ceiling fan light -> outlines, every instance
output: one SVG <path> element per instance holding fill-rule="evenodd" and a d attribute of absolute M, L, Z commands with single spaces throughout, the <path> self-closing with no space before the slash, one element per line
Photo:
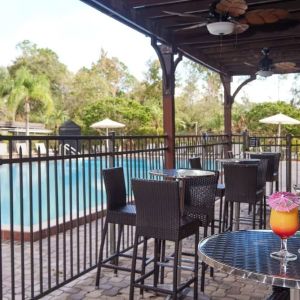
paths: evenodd
<path fill-rule="evenodd" d="M 214 23 L 209 23 L 207 24 L 207 28 L 210 34 L 215 35 L 227 35 L 233 33 L 235 25 L 231 22 L 212 22 Z"/>
<path fill-rule="evenodd" d="M 273 71 L 271 70 L 260 70 L 255 74 L 263 77 L 268 77 L 272 75 L 273 75 Z"/>

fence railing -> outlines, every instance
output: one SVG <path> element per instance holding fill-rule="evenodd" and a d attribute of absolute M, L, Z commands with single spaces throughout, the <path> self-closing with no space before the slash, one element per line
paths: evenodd
<path fill-rule="evenodd" d="M 0 137 L 0 229 L 1 233 L 0 246 L 0 297 L 30 299 L 39 298 L 96 267 L 106 206 L 106 199 L 101 172 L 105 168 L 123 165 L 129 202 L 133 200 L 130 183 L 132 178 L 149 178 L 149 170 L 163 168 L 165 151 L 165 136 L 116 136 L 112 134 L 108 136 L 59 137 L 53 136 L 34 137 L 16 136 Z M 229 136 L 224 135 L 176 136 L 176 168 L 188 168 L 188 158 L 200 155 L 204 169 L 218 169 L 217 159 L 225 157 L 228 149 L 232 149 L 235 155 L 242 155 L 249 150 L 276 151 L 282 153 L 280 168 L 280 189 L 285 190 L 299 182 L 298 169 L 300 138 L 290 136 L 278 138 L 270 137 L 256 137 L 256 142 L 247 134 Z M 122 250 L 133 244 L 133 228 L 127 227 L 124 231 L 121 244 Z M 105 248 L 106 255 L 113 250 L 114 245 L 109 243 L 115 234 L 115 230 L 112 226 Z"/>
<path fill-rule="evenodd" d="M 130 183 L 132 177 L 148 178 L 150 169 L 162 168 L 164 161 L 164 136 L 155 136 L 139 137 L 131 136 L 121 137 L 112 135 L 108 137 L 0 137 L 0 229 L 1 233 L 0 246 L 0 298 L 6 297 L 11 298 L 38 298 L 86 272 L 95 267 L 97 260 L 106 206 L 106 197 L 101 172 L 105 168 L 116 166 L 123 166 L 128 194 L 128 201 L 132 200 Z M 124 231 L 121 250 L 131 246 L 133 242 L 133 229 L 127 226 Z M 106 253 L 110 253 L 112 245 L 107 240 Z M 109 232 L 112 237 L 116 232 Z"/>

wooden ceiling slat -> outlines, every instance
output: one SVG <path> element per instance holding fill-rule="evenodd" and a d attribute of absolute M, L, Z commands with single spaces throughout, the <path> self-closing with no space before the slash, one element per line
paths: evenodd
<path fill-rule="evenodd" d="M 236 36 L 225 36 L 221 38 L 208 33 L 206 26 L 191 30 L 184 30 L 178 31 L 178 29 L 198 22 L 198 19 L 168 15 L 163 11 L 171 11 L 180 13 L 189 12 L 199 16 L 199 22 L 206 22 L 206 18 L 208 14 L 210 5 L 213 0 L 125 0 L 121 1 L 115 0 L 80 0 L 88 4 L 146 35 L 155 37 L 160 41 L 174 47 L 193 60 L 204 64 L 212 69 L 225 74 L 240 75 L 254 74 L 257 69 L 256 65 L 261 57 L 260 49 L 265 46 L 271 49 L 271 56 L 274 61 L 294 61 L 300 68 L 300 0 L 246 0 L 250 11 L 256 9 L 282 8 L 290 11 L 290 16 L 294 21 L 284 21 L 268 25 L 252 26 L 245 32 Z M 254 65 L 248 67 L 244 61 Z"/>

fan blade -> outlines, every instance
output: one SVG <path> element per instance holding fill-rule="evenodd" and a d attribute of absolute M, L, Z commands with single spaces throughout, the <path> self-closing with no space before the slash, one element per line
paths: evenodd
<path fill-rule="evenodd" d="M 198 20 L 201 19 L 197 16 L 187 13 L 174 12 L 170 11 L 162 11 L 166 14 L 172 16 L 184 17 L 198 19 Z"/>
<path fill-rule="evenodd" d="M 279 62 L 281 63 L 277 63 L 273 64 L 273 69 L 274 67 L 276 71 L 279 72 L 285 73 L 294 72 L 298 71 L 299 69 L 294 62 Z"/>
<path fill-rule="evenodd" d="M 195 29 L 195 28 L 199 28 L 203 27 L 207 25 L 207 23 L 201 23 L 197 24 L 189 26 L 175 30 L 173 31 L 176 32 L 188 30 Z"/>
<path fill-rule="evenodd" d="M 216 11 L 220 13 L 228 14 L 233 17 L 237 17 L 242 15 L 245 14 L 246 11 L 248 7 L 246 2 L 244 1 L 246 0 L 221 0 L 216 6 Z"/>
<path fill-rule="evenodd" d="M 255 25 L 270 24 L 278 22 L 280 20 L 285 19 L 287 18 L 289 14 L 287 10 L 281 9 L 256 9 L 258 10 L 254 10 L 246 12 L 245 17 L 247 21 L 247 23 L 251 25 Z"/>
<path fill-rule="evenodd" d="M 288 73 L 292 73 L 299 72 L 300 68 L 296 67 L 286 70 L 274 68 L 274 70 L 273 68 L 274 72 L 284 74 Z"/>
<path fill-rule="evenodd" d="M 243 62 L 245 65 L 256 68 L 258 66 L 256 66 L 252 64 L 247 62 Z"/>
<path fill-rule="evenodd" d="M 293 68 L 297 65 L 293 62 L 281 62 L 273 64 L 276 68 L 280 68 L 285 69 Z"/>

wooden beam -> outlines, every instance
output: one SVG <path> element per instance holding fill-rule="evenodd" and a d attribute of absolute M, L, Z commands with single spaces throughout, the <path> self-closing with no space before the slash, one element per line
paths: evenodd
<path fill-rule="evenodd" d="M 167 136 L 166 140 L 167 144 L 167 150 L 165 154 L 165 168 L 175 168 L 175 95 L 175 70 L 182 57 L 181 53 L 176 60 L 174 59 L 175 51 L 174 49 L 168 46 L 164 45 L 158 45 L 157 40 L 153 39 L 152 38 L 151 43 L 158 56 L 162 68 L 163 78 L 163 120 L 164 132 Z"/>
<path fill-rule="evenodd" d="M 240 84 L 235 91 L 232 96 L 232 100 L 234 103 L 235 98 L 241 89 L 250 82 L 256 79 L 256 76 L 253 75 L 251 76 Z"/>

